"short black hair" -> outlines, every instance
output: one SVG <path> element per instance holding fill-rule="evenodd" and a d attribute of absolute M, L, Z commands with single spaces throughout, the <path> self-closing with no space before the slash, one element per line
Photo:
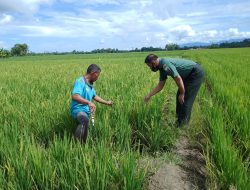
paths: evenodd
<path fill-rule="evenodd" d="M 97 65 L 96 64 L 92 64 L 88 66 L 90 67 L 87 68 L 87 73 L 89 74 L 95 72 L 101 72 L 101 68 Z"/>
<path fill-rule="evenodd" d="M 145 63 L 153 63 L 151 62 L 155 60 L 158 59 L 158 55 L 157 57 L 155 54 L 149 54 L 145 59 Z"/>

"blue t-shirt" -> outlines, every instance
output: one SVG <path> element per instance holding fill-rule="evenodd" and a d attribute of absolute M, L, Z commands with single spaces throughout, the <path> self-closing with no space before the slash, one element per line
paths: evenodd
<path fill-rule="evenodd" d="M 94 89 L 93 85 L 89 84 L 85 79 L 84 77 L 80 77 L 75 81 L 74 86 L 72 91 L 72 95 L 74 94 L 78 94 L 83 98 L 89 101 L 93 101 L 92 100 L 96 95 L 95 89 Z M 81 112 L 85 112 L 89 117 L 90 113 L 90 110 L 88 105 L 84 104 L 82 104 L 72 99 L 71 100 L 71 105 L 70 110 L 71 114 L 75 119 L 77 115 L 77 113 Z"/>

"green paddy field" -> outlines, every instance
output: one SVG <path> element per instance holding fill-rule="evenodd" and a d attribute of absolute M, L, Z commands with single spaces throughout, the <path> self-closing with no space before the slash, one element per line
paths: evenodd
<path fill-rule="evenodd" d="M 190 125 L 180 129 L 175 128 L 175 93 L 177 88 L 173 80 L 169 78 L 163 91 L 152 98 L 150 103 L 145 105 L 143 101 L 144 96 L 157 84 L 159 76 L 148 69 L 144 63 L 144 58 L 149 53 L 128 53 L 69 55 L 53 55 L 14 57 L 7 59 L 0 59 L 0 184 L 0 189 L 86 189 L 90 190 L 104 189 L 117 190 L 124 189 L 131 190 L 144 189 L 147 178 L 150 174 L 147 162 L 142 165 L 140 160 L 155 159 L 162 159 L 178 164 L 178 160 L 172 151 L 174 143 L 180 134 L 187 133 L 191 141 L 201 147 L 201 151 L 206 160 L 207 178 L 207 189 L 226 189 L 233 186 L 240 190 L 250 189 L 250 85 L 250 48 L 196 50 L 163 52 L 153 52 L 159 56 L 174 57 L 191 59 L 200 63 L 205 70 L 206 74 L 205 81 L 197 97 Z M 91 63 L 97 63 L 102 70 L 99 80 L 94 84 L 98 95 L 105 99 L 111 99 L 115 103 L 113 107 L 108 107 L 98 104 L 95 119 L 95 127 L 91 127 L 87 142 L 84 146 L 74 140 L 72 134 L 77 123 L 69 116 L 70 97 L 73 84 L 75 79 L 82 75 Z"/>

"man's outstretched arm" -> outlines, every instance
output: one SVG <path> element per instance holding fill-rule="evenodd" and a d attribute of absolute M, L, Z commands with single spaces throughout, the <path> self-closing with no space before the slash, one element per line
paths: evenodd
<path fill-rule="evenodd" d="M 110 100 L 107 101 L 96 95 L 93 99 L 98 102 L 106 105 L 111 105 L 114 103 Z"/>
<path fill-rule="evenodd" d="M 144 102 L 147 103 L 150 99 L 150 98 L 162 90 L 166 82 L 166 80 L 162 81 L 159 81 L 158 85 L 147 95 L 144 97 Z"/>

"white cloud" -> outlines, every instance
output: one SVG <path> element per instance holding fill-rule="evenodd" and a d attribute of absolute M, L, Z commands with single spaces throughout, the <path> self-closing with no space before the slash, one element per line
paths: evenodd
<path fill-rule="evenodd" d="M 222 30 L 212 30 L 196 32 L 196 35 L 191 38 L 184 38 L 184 40 L 182 41 L 189 42 L 214 42 L 223 40 L 234 39 L 245 38 L 249 38 L 250 36 L 250 32 L 242 32 L 237 28 L 228 28 L 230 29 Z"/>
<path fill-rule="evenodd" d="M 79 4 L 88 5 L 118 5 L 122 3 L 126 3 L 126 1 L 122 0 L 86 0 L 82 1 L 76 0 L 60 0 L 61 2 L 70 3 L 77 3 L 79 6 Z"/>
<path fill-rule="evenodd" d="M 235 36 L 239 35 L 239 31 L 238 28 L 232 28 L 228 29 L 228 34 L 232 36 Z"/>
<path fill-rule="evenodd" d="M 99 36 L 103 36 L 105 37 L 120 34 L 119 29 L 111 26 L 112 22 L 102 19 L 90 18 L 86 18 L 73 16 L 69 16 L 55 15 L 53 19 L 54 23 L 50 22 L 45 23 L 42 25 L 38 22 L 39 23 L 34 23 L 31 25 L 24 25 L 17 27 L 22 30 L 22 36 L 38 37 L 40 36 L 45 37 L 49 37 L 72 38 L 77 38 Z"/>
<path fill-rule="evenodd" d="M 181 25 L 179 26 L 178 26 L 170 30 L 172 34 L 176 36 L 178 38 L 176 39 L 182 40 L 182 39 L 195 36 L 196 33 L 191 26 L 187 25 Z"/>
<path fill-rule="evenodd" d="M 250 19 L 249 8 L 250 3 L 234 2 L 217 2 L 190 0 L 163 1 L 155 0 L 137 0 L 133 1 L 117 0 L 86 0 L 82 1 L 74 0 L 18 0 L 6 1 L 0 0 L 0 25 L 4 24 L 4 29 L 0 31 L 0 35 L 5 39 L 10 39 L 14 36 L 20 41 L 25 35 L 25 40 L 41 41 L 39 37 L 43 37 L 43 44 L 48 43 L 52 46 L 51 39 L 60 40 L 62 42 L 72 40 L 72 47 L 77 43 L 73 43 L 74 40 L 79 44 L 79 40 L 89 41 L 90 45 L 85 43 L 80 43 L 90 47 L 98 46 L 95 48 L 106 47 L 117 48 L 150 46 L 163 47 L 167 43 L 182 43 L 200 41 L 213 41 L 234 38 L 238 38 L 249 37 L 250 25 L 248 21 Z M 50 4 L 54 6 L 41 6 Z M 245 14 L 240 14 L 242 9 Z M 233 10 L 234 4 L 237 10 Z"/>
<path fill-rule="evenodd" d="M 107 4 L 118 5 L 123 2 L 120 0 L 121 1 L 117 0 L 86 0 L 82 3 L 87 4 L 95 5 L 98 4 Z"/>
<path fill-rule="evenodd" d="M 32 26 L 27 25 L 19 27 L 24 30 L 23 34 L 22 34 L 23 36 L 38 37 L 57 37 L 65 37 L 69 36 L 70 38 L 70 34 L 73 32 L 64 28 L 56 26 Z"/>
<path fill-rule="evenodd" d="M 71 35 L 76 37 L 83 36 L 87 37 L 88 36 L 109 35 L 119 34 L 119 29 L 113 26 L 112 25 L 112 21 L 99 17 L 85 17 L 67 16 L 63 16 L 57 15 L 57 21 L 59 21 L 58 25 L 62 26 L 67 29 L 67 30 L 72 32 Z"/>
<path fill-rule="evenodd" d="M 244 13 L 249 13 L 250 11 L 250 1 L 238 2 L 236 0 L 236 2 L 224 5 L 223 4 L 220 8 L 222 9 L 220 11 L 222 12 L 230 15 L 231 14 L 238 14 L 242 15 Z"/>
<path fill-rule="evenodd" d="M 13 0 L 9 1 L 11 0 L 4 1 L 6 0 L 1 0 L 0 3 L 0 13 L 3 12 L 17 12 L 25 14 L 32 14 L 36 12 L 39 8 L 40 5 L 45 4 L 49 4 L 53 3 L 54 0 Z"/>
<path fill-rule="evenodd" d="M 192 17 L 203 16 L 209 14 L 206 12 L 191 12 L 193 13 L 188 13 L 187 15 L 188 17 Z"/>
<path fill-rule="evenodd" d="M 60 0 L 61 2 L 70 3 L 76 2 L 78 0 Z"/>
<path fill-rule="evenodd" d="M 209 31 L 205 31 L 201 33 L 200 34 L 210 38 L 216 38 L 218 34 L 218 31 L 216 30 L 207 30 Z"/>
<path fill-rule="evenodd" d="M 7 14 L 2 14 L 2 18 L 0 15 L 0 25 L 3 24 L 1 25 L 6 24 L 7 24 L 11 22 L 12 20 L 12 16 Z"/>
<path fill-rule="evenodd" d="M 235 38 L 246 37 L 250 37 L 250 32 L 240 32 L 238 28 L 229 28 L 228 30 L 223 32 L 222 35 L 229 38 Z"/>
<path fill-rule="evenodd" d="M 176 13 L 177 15 L 179 9 L 185 1 L 186 0 L 177 0 L 167 1 L 151 0 L 151 4 L 148 5 L 147 10 L 153 12 L 156 17 L 161 19 L 165 19 L 176 16 Z"/>

